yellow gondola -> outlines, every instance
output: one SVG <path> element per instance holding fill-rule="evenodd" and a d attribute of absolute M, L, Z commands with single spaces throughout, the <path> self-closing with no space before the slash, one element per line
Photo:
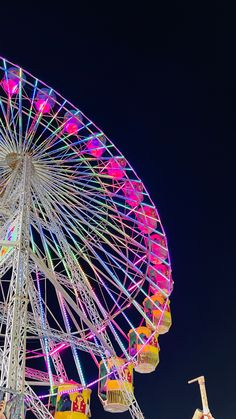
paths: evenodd
<path fill-rule="evenodd" d="M 137 362 L 134 367 L 135 371 L 141 373 L 150 373 L 154 371 L 159 363 L 159 355 L 158 336 L 157 334 L 153 335 L 151 339 L 149 339 L 152 333 L 150 329 L 144 326 L 142 326 L 135 329 L 131 329 L 129 333 L 129 352 L 131 356 L 137 356 Z M 148 341 L 147 345 L 144 343 Z"/>
<path fill-rule="evenodd" d="M 86 389 L 80 388 L 80 384 L 78 384 L 72 381 L 73 382 L 64 383 L 54 387 L 54 392 L 57 394 L 53 401 L 53 396 L 51 399 L 51 404 L 49 409 L 54 417 L 56 419 L 87 419 L 91 417 L 90 410 L 90 401 L 91 389 Z"/>
<path fill-rule="evenodd" d="M 129 364 L 130 365 L 125 365 L 125 361 L 122 359 L 117 357 L 115 358 L 111 358 L 106 361 L 106 365 L 103 361 L 100 362 L 99 373 L 99 383 L 98 394 L 104 408 L 104 410 L 112 413 L 116 413 L 123 412 L 128 410 L 133 397 L 133 366 Z M 123 381 L 117 377 L 117 369 L 120 371 L 123 377 Z"/>
<path fill-rule="evenodd" d="M 158 292 L 150 297 L 145 298 L 143 303 L 145 312 L 152 322 L 152 323 L 156 325 L 158 334 L 164 334 L 168 332 L 171 326 L 172 322 L 171 314 L 170 309 L 170 302 L 168 298 L 164 296 L 162 292 Z M 150 327 L 148 322 L 146 322 L 147 327 Z M 163 291 L 167 293 L 166 289 Z"/>

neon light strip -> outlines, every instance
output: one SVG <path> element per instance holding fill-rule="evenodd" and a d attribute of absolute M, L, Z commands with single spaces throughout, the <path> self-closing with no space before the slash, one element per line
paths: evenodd
<path fill-rule="evenodd" d="M 139 281 L 135 284 L 133 285 L 128 288 L 128 291 L 130 291 L 134 289 L 140 285 L 143 281 L 144 280 L 141 280 Z"/>
<path fill-rule="evenodd" d="M 63 343 L 61 344 L 49 352 L 50 357 L 51 356 L 56 353 L 58 352 L 62 349 L 68 346 L 67 344 Z"/>

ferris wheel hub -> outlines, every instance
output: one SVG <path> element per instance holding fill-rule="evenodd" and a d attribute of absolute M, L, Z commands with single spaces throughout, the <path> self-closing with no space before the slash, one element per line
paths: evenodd
<path fill-rule="evenodd" d="M 21 157 L 20 154 L 13 152 L 10 153 L 6 155 L 5 160 L 7 164 L 11 169 L 15 169 L 18 162 Z"/>

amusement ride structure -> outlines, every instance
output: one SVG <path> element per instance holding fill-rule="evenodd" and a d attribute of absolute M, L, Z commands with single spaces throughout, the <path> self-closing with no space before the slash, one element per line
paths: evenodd
<path fill-rule="evenodd" d="M 0 396 L 2 415 L 8 419 L 21 419 L 26 417 L 47 418 L 70 418 L 87 419 L 90 415 L 90 393 L 97 386 L 98 396 L 106 412 L 129 412 L 132 418 L 144 418 L 133 391 L 133 373 L 152 373 L 159 363 L 159 335 L 167 332 L 171 325 L 169 298 L 173 287 L 167 241 L 158 213 L 142 182 L 123 155 L 95 124 L 57 92 L 17 66 L 1 58 L 0 63 Z"/>
<path fill-rule="evenodd" d="M 205 377 L 203 376 L 201 376 L 187 382 L 190 384 L 191 384 L 195 382 L 198 382 L 200 389 L 201 398 L 202 402 L 202 407 L 203 407 L 202 411 L 198 409 L 196 410 L 192 419 L 214 419 L 211 413 L 208 405 L 208 401 L 207 396 L 205 384 Z"/>

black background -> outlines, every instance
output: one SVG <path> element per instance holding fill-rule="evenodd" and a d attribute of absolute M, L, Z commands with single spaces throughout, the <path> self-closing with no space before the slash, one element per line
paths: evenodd
<path fill-rule="evenodd" d="M 198 385 L 188 386 L 187 380 L 203 374 L 206 378 L 210 408 L 216 419 L 232 419 L 236 418 L 235 375 L 235 275 L 234 271 L 235 249 L 235 233 L 233 229 L 235 214 L 234 202 L 236 81 L 235 42 L 235 12 L 224 3 L 159 1 L 153 2 L 121 2 L 99 3 L 66 1 L 63 5 L 38 2 L 27 5 L 11 2 L 1 4 L 0 54 L 24 68 L 57 90 L 78 107 L 99 126 L 125 155 L 144 182 L 159 210 L 168 239 L 172 258 L 175 287 L 172 298 L 173 327 L 168 334 L 160 338 L 161 362 L 154 375 L 135 375 L 135 392 L 147 419 L 189 419 L 197 407 L 201 407 Z M 109 418 L 95 398 L 95 389 L 92 402 L 92 414 L 95 419 Z M 126 414 L 115 417 L 130 417 Z"/>

